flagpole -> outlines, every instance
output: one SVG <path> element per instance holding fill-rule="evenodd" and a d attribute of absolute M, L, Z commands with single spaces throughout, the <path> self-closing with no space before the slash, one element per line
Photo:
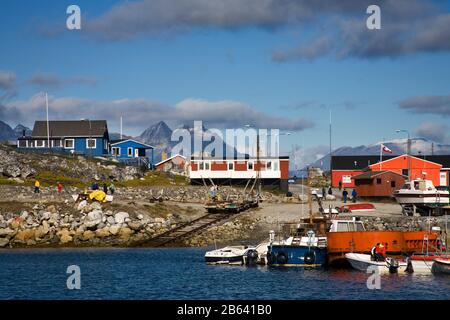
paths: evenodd
<path fill-rule="evenodd" d="M 50 140 L 49 133 L 50 135 L 49 124 L 49 119 L 48 102 L 48 93 L 46 92 L 45 91 L 46 108 L 46 115 L 47 133 L 47 148 L 50 149 Z"/>
<path fill-rule="evenodd" d="M 382 168 L 382 156 L 383 148 L 383 144 L 380 144 L 380 172 Z"/>

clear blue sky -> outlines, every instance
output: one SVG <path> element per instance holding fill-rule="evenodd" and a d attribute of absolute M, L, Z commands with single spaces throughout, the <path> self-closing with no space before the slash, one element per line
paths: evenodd
<path fill-rule="evenodd" d="M 2 104 L 20 109 L 16 120 L 6 113 L 5 120 L 12 125 L 23 122 L 31 127 L 35 117 L 43 114 L 29 106 L 32 96 L 46 89 L 56 99 L 71 98 L 94 102 L 92 108 L 104 111 L 104 117 L 111 121 L 112 132 L 117 130 L 117 114 L 109 114 L 106 105 L 113 100 L 132 100 L 147 101 L 172 107 L 187 99 L 200 99 L 208 102 L 235 101 L 267 116 L 289 120 L 300 118 L 315 125 L 299 132 L 293 127 L 285 129 L 294 133 L 283 141 L 283 149 L 289 149 L 292 144 L 299 144 L 303 135 L 306 147 L 328 144 L 328 109 L 333 110 L 333 146 L 369 144 L 383 139 L 399 138 L 394 129 L 405 128 L 413 133 L 428 134 L 421 126 L 426 122 L 446 127 L 450 108 L 446 99 L 450 94 L 450 46 L 444 43 L 447 38 L 436 35 L 445 27 L 450 34 L 449 4 L 447 0 L 429 4 L 436 7 L 430 14 L 444 22 L 435 26 L 430 26 L 426 17 L 411 15 L 411 30 L 400 29 L 398 33 L 389 34 L 399 21 L 408 17 L 395 18 L 388 10 L 385 18 L 382 5 L 382 30 L 376 31 L 383 35 L 374 48 L 374 54 L 363 52 L 366 44 L 341 41 L 344 31 L 332 23 L 336 17 L 343 23 L 355 20 L 365 24 L 366 13 L 358 9 L 330 9 L 335 17 L 322 16 L 324 10 L 316 7 L 306 23 L 293 13 L 293 23 L 287 23 L 281 18 L 274 17 L 271 25 L 267 28 L 265 17 L 249 15 L 242 17 L 242 21 L 225 22 L 205 9 L 204 19 L 186 18 L 185 30 L 171 32 L 170 28 L 176 21 L 169 17 L 161 18 L 157 27 L 148 21 L 155 21 L 154 12 L 144 11 L 137 17 L 144 23 L 133 22 L 133 8 L 124 7 L 121 1 L 5 1 L 0 2 L 0 36 L 2 43 L 0 54 L 0 71 L 15 74 L 14 90 L 4 85 L 3 90 L 13 90 L 14 94 L 3 99 Z M 444 103 L 437 106 L 435 112 L 427 112 L 422 106 L 412 103 L 412 107 L 400 108 L 399 103 L 419 96 L 444 98 Z M 70 31 L 65 28 L 67 6 L 74 3 L 80 6 L 82 13 L 82 31 Z M 433 43 L 419 40 L 410 48 L 405 39 L 405 48 L 389 49 L 397 36 L 408 38 L 425 29 L 430 32 Z M 125 28 L 129 37 L 121 38 L 111 31 L 113 39 L 106 38 L 104 33 L 115 27 L 107 16 L 114 6 L 119 6 L 119 28 Z M 308 41 L 327 36 L 330 48 L 326 54 L 295 51 L 299 46 L 314 47 Z M 132 134 L 139 134 L 146 126 L 144 122 L 130 122 L 127 130 Z M 276 49 L 294 52 L 281 61 L 273 58 L 273 53 Z M 340 56 L 334 53 L 345 48 L 353 46 L 353 52 Z M 148 126 L 160 120 L 175 120 L 158 118 L 157 114 L 146 120 Z M 162 4 L 158 1 L 146 1 L 146 10 Z M 166 11 L 174 10 L 180 20 L 180 12 L 169 6 Z M 181 1 L 170 0 L 174 7 Z M 223 11 L 225 17 L 234 15 Z M 448 138 L 437 135 L 443 141 Z M 380 41 L 387 38 L 385 45 Z M 424 1 L 417 1 L 419 7 Z"/>

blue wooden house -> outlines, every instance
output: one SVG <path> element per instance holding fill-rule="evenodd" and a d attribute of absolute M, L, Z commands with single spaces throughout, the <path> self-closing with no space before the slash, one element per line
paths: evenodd
<path fill-rule="evenodd" d="M 127 164 L 134 165 L 145 165 L 150 168 L 153 166 L 154 161 L 154 147 L 144 143 L 131 139 L 123 139 L 125 140 L 111 141 L 111 156 Z"/>
<path fill-rule="evenodd" d="M 34 152 L 57 152 L 73 154 L 79 154 L 89 156 L 109 156 L 109 135 L 106 120 L 75 120 L 73 121 L 35 121 L 31 136 L 23 136 L 18 138 L 17 145 L 18 149 L 26 150 Z"/>

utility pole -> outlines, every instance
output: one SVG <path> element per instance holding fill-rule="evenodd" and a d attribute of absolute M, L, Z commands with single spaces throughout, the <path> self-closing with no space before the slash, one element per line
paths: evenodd
<path fill-rule="evenodd" d="M 48 147 L 50 151 L 51 146 L 50 145 L 50 135 L 49 122 L 49 118 L 48 101 L 48 94 L 49 93 L 45 92 L 46 106 L 46 113 L 47 131 L 47 149 Z"/>

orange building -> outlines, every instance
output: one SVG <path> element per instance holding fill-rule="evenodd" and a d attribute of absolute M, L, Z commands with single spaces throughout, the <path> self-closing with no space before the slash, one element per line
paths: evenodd
<path fill-rule="evenodd" d="M 391 171 L 397 173 L 401 175 L 408 176 L 411 180 L 418 179 L 424 179 L 431 180 L 435 186 L 440 186 L 440 173 L 443 165 L 412 156 L 405 155 L 395 157 L 376 164 L 370 165 L 368 170 L 375 171 L 382 171 L 386 170 Z M 408 173 L 410 169 L 410 176 Z"/>

